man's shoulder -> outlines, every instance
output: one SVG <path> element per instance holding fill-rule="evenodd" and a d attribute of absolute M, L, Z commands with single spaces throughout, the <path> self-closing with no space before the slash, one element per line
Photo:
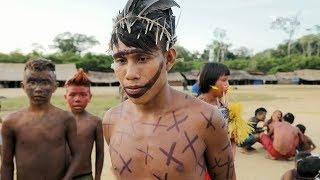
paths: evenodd
<path fill-rule="evenodd" d="M 9 115 L 4 116 L 3 121 L 1 122 L 6 123 L 10 123 L 15 122 L 22 118 L 26 113 L 27 112 L 25 108 L 20 110 L 7 114 Z"/>
<path fill-rule="evenodd" d="M 97 124 L 103 120 L 99 117 L 90 113 L 88 113 L 88 120 L 89 120 L 94 123 Z"/>
<path fill-rule="evenodd" d="M 74 120 L 74 117 L 72 113 L 68 111 L 61 109 L 57 107 L 53 106 L 51 110 L 52 113 L 56 115 L 54 116 L 59 119 L 66 120 L 64 121 Z"/>
<path fill-rule="evenodd" d="M 123 102 L 122 102 L 116 106 L 112 107 L 106 111 L 106 112 L 103 117 L 102 122 L 107 124 L 111 119 L 115 119 L 110 117 L 113 115 L 118 114 L 120 114 L 122 112 L 124 104 L 127 103 L 128 100 L 127 100 Z"/>

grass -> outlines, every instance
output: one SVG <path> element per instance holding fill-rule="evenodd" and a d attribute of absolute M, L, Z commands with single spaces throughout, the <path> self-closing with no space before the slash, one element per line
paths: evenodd
<path fill-rule="evenodd" d="M 89 112 L 102 118 L 104 113 L 109 109 L 119 103 L 119 99 L 117 96 L 107 95 L 98 95 L 93 97 L 91 102 L 88 106 L 87 108 L 88 112 Z M 7 112 L 15 111 L 22 108 L 27 106 L 28 104 L 28 99 L 25 95 L 21 97 L 17 97 L 5 99 L 4 98 L 1 102 L 2 107 L 2 111 L 0 115 L 4 114 Z M 53 96 L 52 99 L 52 104 L 62 109 L 67 110 L 67 106 L 63 96 Z"/>

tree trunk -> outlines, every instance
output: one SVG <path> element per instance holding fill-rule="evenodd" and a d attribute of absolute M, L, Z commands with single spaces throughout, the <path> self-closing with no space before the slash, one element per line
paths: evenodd
<path fill-rule="evenodd" d="M 288 43 L 288 49 L 287 50 L 289 58 L 290 56 L 291 44 L 291 40 L 289 40 Z"/>
<path fill-rule="evenodd" d="M 318 42 L 317 45 L 318 45 L 317 50 L 317 56 L 320 56 L 320 42 Z"/>
<path fill-rule="evenodd" d="M 311 49 L 311 43 L 312 42 L 308 41 L 307 52 L 308 52 L 308 56 L 309 58 L 312 54 Z"/>

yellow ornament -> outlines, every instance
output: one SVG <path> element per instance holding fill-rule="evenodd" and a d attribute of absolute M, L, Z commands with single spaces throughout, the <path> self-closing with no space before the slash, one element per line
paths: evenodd
<path fill-rule="evenodd" d="M 229 108 L 229 118 L 228 131 L 229 135 L 237 144 L 241 144 L 248 138 L 249 134 L 253 132 L 253 127 L 252 127 L 250 122 L 243 119 L 241 115 L 242 109 L 242 105 L 239 103 L 230 103 Z"/>

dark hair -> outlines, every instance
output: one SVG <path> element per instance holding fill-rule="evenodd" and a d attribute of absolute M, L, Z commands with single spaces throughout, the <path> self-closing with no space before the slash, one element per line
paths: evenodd
<path fill-rule="evenodd" d="M 284 115 L 283 118 L 285 121 L 291 124 L 293 123 L 295 118 L 293 114 L 292 113 L 288 113 Z"/>
<path fill-rule="evenodd" d="M 46 70 L 55 72 L 55 65 L 49 60 L 42 58 L 39 58 L 35 59 L 31 59 L 26 62 L 24 70 L 25 71 L 27 70 L 41 72 L 39 71 L 44 71 Z"/>
<path fill-rule="evenodd" d="M 262 112 L 265 112 L 266 114 L 267 110 L 265 108 L 261 107 L 255 110 L 255 117 L 258 113 Z"/>
<path fill-rule="evenodd" d="M 297 162 L 297 173 L 300 177 L 309 178 L 313 178 L 319 174 L 320 168 L 320 158 L 316 156 L 309 156 Z"/>
<path fill-rule="evenodd" d="M 110 43 L 110 48 L 112 51 L 114 46 L 118 46 L 120 40 L 124 44 L 129 47 L 134 47 L 142 49 L 147 52 L 151 52 L 159 49 L 165 52 L 167 48 L 167 44 L 168 40 L 167 35 L 163 34 L 161 41 L 159 35 L 157 38 L 156 34 L 160 34 L 162 29 L 157 26 L 153 24 L 150 30 L 150 25 L 148 26 L 149 22 L 139 18 L 135 17 L 130 17 L 136 19 L 135 23 L 130 28 L 131 32 L 128 32 L 127 28 L 128 28 L 126 23 L 121 24 L 121 23 L 115 25 L 116 31 L 112 32 Z M 172 8 L 164 10 L 159 9 L 149 12 L 145 17 L 151 20 L 157 20 L 158 24 L 164 25 L 167 30 L 171 34 L 173 39 L 169 41 L 169 48 L 173 47 L 174 43 L 176 42 L 176 38 L 172 35 L 175 35 L 175 16 L 173 16 Z M 117 21 L 123 18 L 123 13 L 121 13 L 117 16 L 116 21 Z M 149 29 L 146 31 L 147 28 Z"/>
<path fill-rule="evenodd" d="M 295 157 L 295 161 L 298 161 L 303 159 L 309 156 L 311 156 L 311 153 L 309 152 L 298 152 Z"/>
<path fill-rule="evenodd" d="M 295 126 L 304 134 L 306 129 L 306 128 L 303 124 L 299 124 Z"/>
<path fill-rule="evenodd" d="M 201 73 L 200 71 L 199 84 L 200 91 L 201 93 L 205 93 L 209 92 L 210 88 L 214 85 L 221 76 L 225 76 L 230 75 L 230 71 L 226 65 L 219 63 L 206 63 L 202 68 Z"/>

